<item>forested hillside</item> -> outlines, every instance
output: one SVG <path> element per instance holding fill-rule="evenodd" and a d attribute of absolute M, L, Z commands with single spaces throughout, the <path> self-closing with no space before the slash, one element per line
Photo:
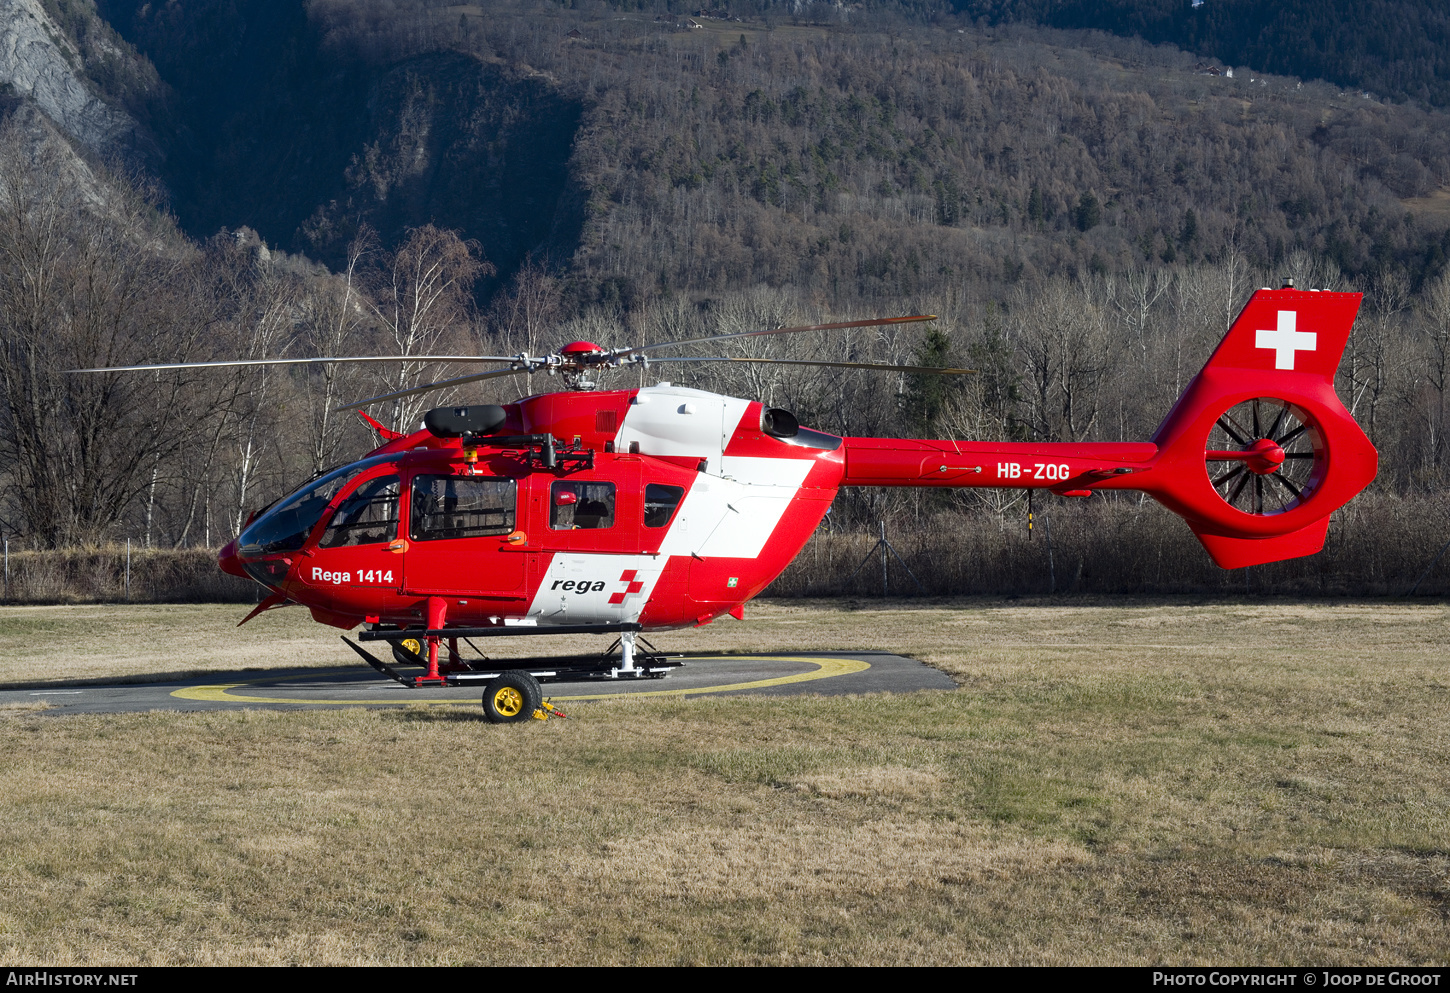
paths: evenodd
<path fill-rule="evenodd" d="M 995 23 L 1013 21 L 1067 28 L 1091 28 L 1173 45 L 1243 68 L 1324 80 L 1398 100 L 1413 99 L 1441 107 L 1450 102 L 1450 5 L 1443 0 L 1285 0 L 1267 4 L 1252 0 L 969 0 L 950 0 L 950 9 Z"/>
<path fill-rule="evenodd" d="M 217 543 L 290 482 L 370 447 L 369 431 L 330 412 L 338 402 L 447 375 L 418 361 L 397 368 L 210 372 L 76 380 L 64 368 L 150 359 L 542 351 L 579 337 L 614 344 L 899 312 L 940 313 L 931 328 L 805 337 L 753 345 L 754 353 L 969 365 L 981 372 L 963 380 L 672 366 L 663 377 L 793 407 L 806 423 L 835 432 L 1061 440 L 1146 439 L 1253 288 L 1282 279 L 1368 293 L 1342 374 L 1341 392 L 1383 453 L 1376 500 L 1422 500 L 1427 543 L 1444 525 L 1446 390 L 1450 388 L 1450 115 L 1291 77 L 1201 74 L 1195 54 L 1127 39 L 957 18 L 801 10 L 730 18 L 517 0 L 440 7 L 413 0 L 228 0 L 158 6 L 71 7 L 70 32 L 114 30 L 135 55 L 100 93 L 149 129 L 161 154 L 149 167 L 83 160 L 21 101 L 4 128 L 0 247 L 5 533 L 40 547 L 97 543 L 128 535 L 155 547 Z M 958 529 L 963 517 L 1007 533 L 1023 509 L 1010 498 L 860 491 L 839 499 L 832 528 L 887 518 L 913 527 Z M 558 382 L 537 378 L 459 396 L 504 401 Z M 373 412 L 405 428 L 438 396 Z M 1062 519 L 1094 535 L 1092 504 Z M 1101 513 L 1157 513 L 1121 502 Z"/>

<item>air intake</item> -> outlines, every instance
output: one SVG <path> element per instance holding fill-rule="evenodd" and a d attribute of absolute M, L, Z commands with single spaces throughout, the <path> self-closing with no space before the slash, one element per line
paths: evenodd
<path fill-rule="evenodd" d="M 764 433 L 773 437 L 785 439 L 794 438 L 800 431 L 799 423 L 796 417 L 790 412 L 780 408 L 765 408 L 762 413 L 761 424 L 761 429 Z"/>

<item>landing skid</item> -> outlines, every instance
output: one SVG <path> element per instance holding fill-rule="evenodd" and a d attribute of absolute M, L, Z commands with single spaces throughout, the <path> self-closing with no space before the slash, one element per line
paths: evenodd
<path fill-rule="evenodd" d="M 643 651 L 634 649 L 635 632 L 622 632 L 620 639 L 607 651 L 596 658 L 521 659 L 493 660 L 485 658 L 454 661 L 434 679 L 402 673 L 345 636 L 342 640 L 375 670 L 409 688 L 443 685 L 448 686 L 467 686 L 486 683 L 508 671 L 521 670 L 529 673 L 540 682 L 564 682 L 596 679 L 641 678 L 658 679 L 684 664 L 676 657 L 666 656 L 645 640 Z M 385 640 L 397 645 L 422 633 L 404 630 L 362 632 L 358 640 Z M 423 658 L 405 649 L 395 647 L 394 656 L 399 662 L 407 658 L 408 664 L 427 665 Z M 612 654 L 626 644 L 630 647 L 617 660 Z"/>

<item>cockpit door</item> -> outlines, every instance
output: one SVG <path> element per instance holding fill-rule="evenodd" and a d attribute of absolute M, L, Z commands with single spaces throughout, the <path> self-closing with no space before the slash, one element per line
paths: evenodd
<path fill-rule="evenodd" d="M 519 518 L 519 480 L 507 477 L 420 473 L 410 479 L 404 577 L 404 593 L 419 595 L 463 595 L 507 601 L 528 599 L 525 588 L 528 556 L 527 543 L 515 536 Z"/>
<path fill-rule="evenodd" d="M 305 549 L 298 566 L 297 577 L 307 586 L 334 588 L 336 603 L 350 602 L 354 591 L 389 589 L 395 591 L 402 585 L 401 561 L 389 548 L 398 536 L 401 487 L 401 479 L 394 471 L 364 477 L 344 491 L 314 544 Z"/>

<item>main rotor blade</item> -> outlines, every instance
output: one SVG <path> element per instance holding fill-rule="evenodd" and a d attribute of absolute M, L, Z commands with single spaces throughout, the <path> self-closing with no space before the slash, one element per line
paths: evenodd
<path fill-rule="evenodd" d="M 716 335 L 674 342 L 667 342 L 616 350 L 613 355 L 625 355 L 661 348 L 699 344 L 745 337 L 794 333 L 807 331 L 890 325 L 895 324 L 935 320 L 937 315 L 919 315 L 888 318 L 884 318 L 783 328 L 767 329 Z"/>
<path fill-rule="evenodd" d="M 333 408 L 334 412 L 346 411 L 361 408 L 371 404 L 479 381 L 527 372 L 529 370 L 509 368 L 436 382 L 405 390 L 384 394 L 346 405 Z"/>
<path fill-rule="evenodd" d="M 90 373 L 132 371 L 146 371 L 222 367 L 236 367 L 274 365 L 301 365 L 335 363 L 398 362 L 436 363 L 513 362 L 517 357 L 487 356 L 415 356 L 389 355 L 384 356 L 323 357 L 290 359 L 261 359 L 105 367 L 65 370 L 70 373 Z"/>
<path fill-rule="evenodd" d="M 666 362 L 732 362 L 864 369 L 916 374 L 937 374 L 950 375 L 975 374 L 979 370 L 955 368 L 911 366 L 881 363 L 837 362 L 814 360 L 799 360 L 741 357 L 666 357 L 649 360 L 651 365 Z"/>

